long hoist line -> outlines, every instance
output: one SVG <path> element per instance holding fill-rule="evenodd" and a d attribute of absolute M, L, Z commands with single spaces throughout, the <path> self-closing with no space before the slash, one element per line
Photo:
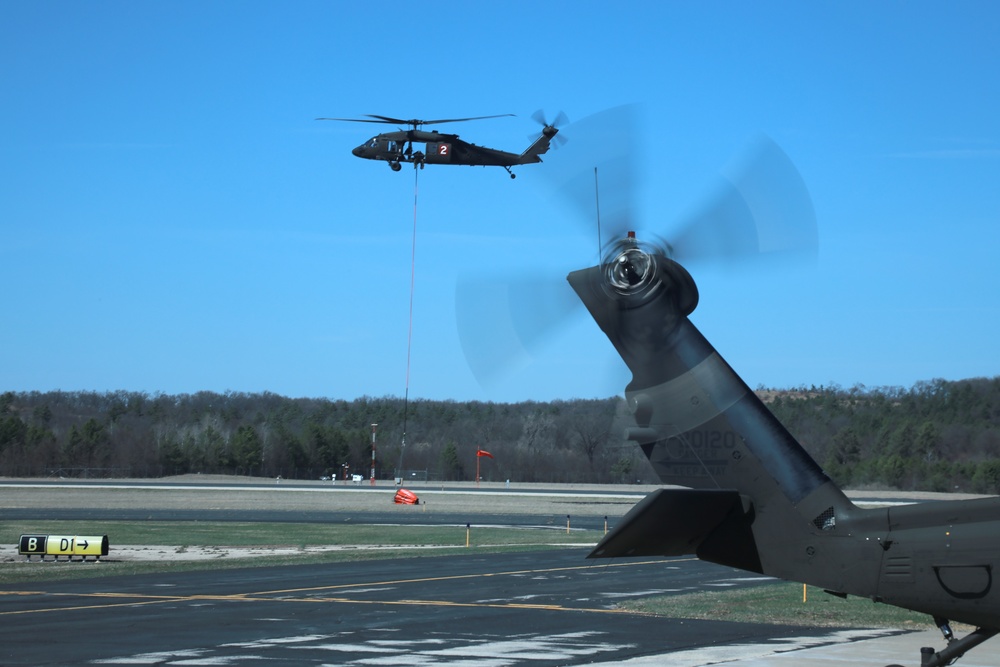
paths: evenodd
<path fill-rule="evenodd" d="M 410 379 L 410 371 L 412 347 L 413 313 L 413 307 L 415 287 L 415 263 L 417 219 L 418 182 L 419 169 L 414 169 L 414 190 L 413 225 L 411 247 L 411 268 L 409 314 L 407 342 L 407 353 L 405 381 L 403 428 L 398 474 L 402 475 L 403 456 L 405 452 L 407 428 L 408 408 L 408 398 Z"/>

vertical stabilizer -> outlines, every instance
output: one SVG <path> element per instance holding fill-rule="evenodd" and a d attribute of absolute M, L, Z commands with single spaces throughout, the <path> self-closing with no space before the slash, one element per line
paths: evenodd
<path fill-rule="evenodd" d="M 537 163 L 542 161 L 540 156 L 549 151 L 551 141 L 559 132 L 558 128 L 551 125 L 546 125 L 537 139 L 521 154 L 520 159 L 521 164 Z"/>
<path fill-rule="evenodd" d="M 1000 539 L 997 527 L 1000 498 L 930 502 L 904 506 L 861 509 L 854 506 L 689 321 L 699 296 L 689 273 L 659 250 L 643 250 L 631 235 L 616 246 L 603 265 L 571 273 L 567 279 L 633 373 L 625 393 L 635 421 L 627 436 L 640 445 L 663 482 L 677 486 L 659 489 L 637 504 L 596 546 L 590 557 L 697 555 L 700 559 L 808 584 L 842 595 L 855 595 L 932 615 L 939 627 L 948 628 L 948 618 L 981 628 L 928 660 L 925 648 L 922 665 L 945 665 L 967 649 L 994 635 L 1000 627 L 1000 609 L 994 583 Z"/>
<path fill-rule="evenodd" d="M 601 266 L 571 273 L 568 280 L 634 375 L 625 392 L 636 425 L 628 429 L 628 438 L 639 444 L 663 483 L 727 493 L 719 511 L 704 520 L 726 528 L 689 536 L 692 552 L 704 559 L 755 570 L 802 581 L 816 537 L 834 536 L 837 524 L 857 510 L 688 319 L 698 302 L 697 286 L 684 268 L 661 254 L 642 252 L 633 241 L 615 258 Z M 684 491 L 660 498 L 658 507 L 698 513 L 703 507 Z M 660 520 L 649 518 L 658 512 L 646 508 L 645 525 L 663 524 L 667 511 L 659 511 Z M 635 537 L 618 545 L 617 551 L 634 548 Z M 677 542 L 660 537 L 660 541 L 676 549 Z"/>

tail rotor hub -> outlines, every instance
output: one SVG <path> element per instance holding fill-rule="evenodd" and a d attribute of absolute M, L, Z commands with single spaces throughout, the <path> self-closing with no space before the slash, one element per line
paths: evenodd
<path fill-rule="evenodd" d="M 685 316 L 693 311 L 699 301 L 697 288 L 689 273 L 679 264 L 669 258 L 670 247 L 637 241 L 634 232 L 628 232 L 627 237 L 614 243 L 606 254 L 602 266 L 605 291 L 624 308 L 636 308 L 664 295 L 674 300 L 676 309 Z"/>
<path fill-rule="evenodd" d="M 633 232 L 629 232 L 628 236 L 613 245 L 604 263 L 606 285 L 613 294 L 643 301 L 649 298 L 658 291 L 662 283 L 654 256 L 656 249 L 644 247 L 637 241 Z"/>

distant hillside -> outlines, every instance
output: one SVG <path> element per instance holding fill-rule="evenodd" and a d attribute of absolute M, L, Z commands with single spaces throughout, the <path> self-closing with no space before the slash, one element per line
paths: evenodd
<path fill-rule="evenodd" d="M 1000 378 L 980 378 L 953 382 L 938 380 L 919 383 L 910 389 L 816 387 L 786 391 L 760 390 L 770 409 L 803 444 L 837 482 L 847 486 L 884 486 L 903 489 L 997 493 L 1000 489 Z"/>
<path fill-rule="evenodd" d="M 479 459 L 482 479 L 542 482 L 655 482 L 655 475 L 637 447 L 621 438 L 629 419 L 623 398 L 506 404 L 361 397 L 355 400 L 291 399 L 273 394 L 213 393 L 174 396 L 128 392 L 8 392 L 0 396 L 0 476 L 46 476 L 149 477 L 200 472 L 311 479 L 338 474 L 371 474 L 372 424 L 375 424 L 376 476 L 469 481 L 475 477 L 477 449 L 493 454 Z M 785 390 L 759 388 L 756 393 L 837 482 L 846 486 L 993 493 L 1000 491 L 1000 378 L 951 382 L 934 380 L 910 388 L 814 387 Z"/>

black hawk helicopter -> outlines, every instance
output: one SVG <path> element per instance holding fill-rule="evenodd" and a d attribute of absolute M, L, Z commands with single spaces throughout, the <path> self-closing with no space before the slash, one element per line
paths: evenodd
<path fill-rule="evenodd" d="M 931 502 L 864 510 L 850 501 L 688 319 L 698 302 L 698 292 L 690 273 L 660 249 L 645 247 L 626 237 L 601 265 L 571 273 L 567 280 L 634 375 L 624 392 L 635 422 L 625 437 L 640 446 L 663 483 L 688 487 L 656 490 L 635 506 L 589 555 L 593 558 L 694 555 L 703 560 L 818 587 L 836 596 L 858 596 L 930 615 L 948 643 L 943 650 L 921 649 L 921 667 L 943 667 L 1000 631 L 1000 587 L 993 589 L 994 573 L 1000 571 L 1000 498 Z M 954 636 L 949 621 L 963 622 L 978 629 L 959 640 Z"/>
<path fill-rule="evenodd" d="M 367 159 L 386 161 L 393 171 L 400 171 L 402 163 L 410 163 L 422 169 L 427 164 L 445 164 L 475 166 L 499 166 L 504 168 L 512 179 L 517 177 L 510 168 L 517 165 L 538 163 L 542 161 L 540 156 L 546 153 L 559 132 L 558 125 L 565 123 L 565 115 L 561 114 L 550 124 L 541 112 L 536 112 L 532 117 L 543 126 L 537 138 L 520 154 L 480 146 L 459 139 L 458 135 L 421 130 L 420 126 L 513 116 L 513 114 L 435 120 L 401 119 L 369 114 L 366 119 L 336 118 L 316 118 L 322 120 L 388 124 L 406 126 L 410 128 L 378 134 L 351 151 L 355 156 Z"/>
<path fill-rule="evenodd" d="M 785 154 L 771 142 L 747 165 L 747 178 L 728 179 L 732 186 L 687 221 L 673 245 L 641 243 L 620 227 L 598 265 L 569 273 L 568 283 L 633 374 L 624 392 L 633 419 L 625 437 L 642 449 L 663 484 L 676 486 L 657 490 L 638 503 L 590 553 L 591 558 L 697 555 L 698 559 L 818 587 L 835 596 L 857 596 L 927 614 L 942 632 L 947 645 L 941 650 L 921 648 L 921 667 L 943 667 L 1000 632 L 1000 588 L 993 579 L 1000 570 L 1000 498 L 927 502 L 880 508 L 859 508 L 843 493 L 689 320 L 700 296 L 691 274 L 678 262 L 720 258 L 727 262 L 789 250 L 785 242 L 804 210 L 808 231 L 790 244 L 816 243 L 815 221 L 805 184 Z M 544 319 L 554 308 L 547 304 L 540 315 L 505 299 L 492 317 L 505 319 L 485 322 L 482 307 L 474 312 L 480 338 L 535 317 L 534 331 L 552 325 Z M 470 356 L 461 282 L 456 293 L 460 337 L 474 374 L 478 361 Z M 527 290 L 508 292 L 526 302 L 544 290 L 534 271 Z M 959 640 L 949 625 L 957 621 L 977 628 Z M 530 334 L 523 325 L 518 335 L 523 344 Z"/>

